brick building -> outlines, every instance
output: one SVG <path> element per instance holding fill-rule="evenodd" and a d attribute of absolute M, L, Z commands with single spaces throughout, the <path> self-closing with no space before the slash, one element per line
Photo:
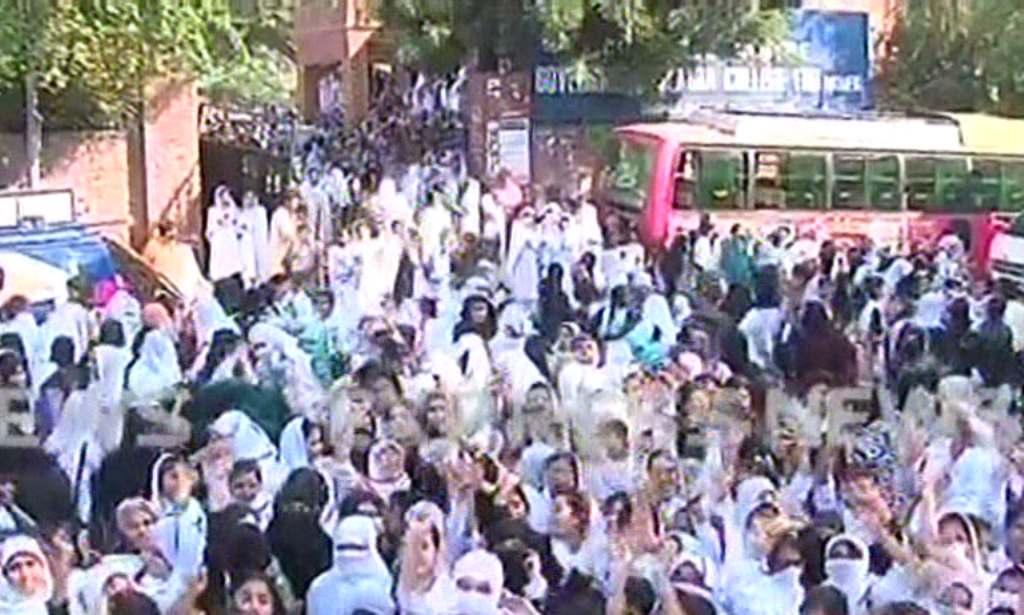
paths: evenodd
<path fill-rule="evenodd" d="M 371 96 L 372 69 L 375 64 L 389 64 L 391 59 L 392 46 L 375 16 L 374 0 L 300 0 L 295 19 L 295 36 L 299 68 L 300 106 L 306 117 L 313 117 L 332 105 L 344 103 L 349 116 L 360 117 L 368 108 Z"/>

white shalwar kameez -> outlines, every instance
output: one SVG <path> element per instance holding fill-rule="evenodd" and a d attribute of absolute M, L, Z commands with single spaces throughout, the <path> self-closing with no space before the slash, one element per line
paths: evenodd
<path fill-rule="evenodd" d="M 508 256 L 506 260 L 506 279 L 514 299 L 522 303 L 534 303 L 538 298 L 538 294 L 540 278 L 540 236 L 532 222 L 517 220 L 512 226 Z"/>
<path fill-rule="evenodd" d="M 269 227 L 266 209 L 256 200 L 255 196 L 250 196 L 243 200 L 244 205 L 241 211 L 240 218 L 250 232 L 253 255 L 254 272 L 253 279 L 258 284 L 264 284 L 271 276 L 271 262 L 269 238 Z"/>
<path fill-rule="evenodd" d="M 299 239 L 294 215 L 287 206 L 279 206 L 274 211 L 271 217 L 269 246 L 270 260 L 270 272 L 272 276 L 285 273 L 289 265 L 289 261 L 295 254 L 298 248 Z"/>
<path fill-rule="evenodd" d="M 215 282 L 237 275 L 243 274 L 243 264 L 238 219 L 240 211 L 226 186 L 221 186 L 216 190 L 213 204 L 208 211 L 206 237 L 210 246 L 209 278 Z"/>

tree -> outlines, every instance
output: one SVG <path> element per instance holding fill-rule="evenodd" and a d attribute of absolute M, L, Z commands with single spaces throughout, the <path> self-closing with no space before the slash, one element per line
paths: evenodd
<path fill-rule="evenodd" d="M 764 51 L 776 59 L 785 56 L 790 31 L 788 14 L 780 10 L 762 11 L 724 7 L 687 5 L 682 7 L 672 0 L 550 0 L 540 4 L 537 9 L 540 20 L 544 25 L 544 47 L 562 61 L 585 65 L 587 71 L 594 73 L 612 89 L 644 97 L 655 96 L 660 81 L 670 70 L 691 65 L 709 57 L 735 58 L 751 50 Z"/>
<path fill-rule="evenodd" d="M 22 85 L 27 75 L 36 75 L 42 113 L 48 122 L 68 127 L 99 127 L 123 125 L 138 116 L 145 86 L 155 78 L 171 76 L 194 78 L 213 99 L 253 104 L 289 102 L 294 86 L 294 67 L 285 38 L 290 40 L 290 3 L 253 14 L 237 14 L 238 1 L 220 0 L 6 0 L 0 3 L 0 99 L 21 102 Z"/>
<path fill-rule="evenodd" d="M 762 47 L 780 51 L 789 34 L 789 19 L 783 11 L 749 11 L 701 10 L 692 7 L 681 8 L 676 0 L 535 0 L 524 9 L 520 0 L 382 0 L 380 14 L 386 26 L 399 33 L 401 62 L 416 69 L 434 73 L 444 73 L 472 58 L 511 57 L 521 66 L 528 66 L 541 55 L 547 61 L 574 66 L 577 73 L 604 82 L 614 90 L 643 95 L 653 95 L 661 78 L 669 71 L 710 55 L 734 57 L 746 49 Z M 500 30 L 488 29 L 487 24 L 500 24 Z"/>
<path fill-rule="evenodd" d="M 957 111 L 986 111 L 1024 117 L 1024 67 L 1019 60 L 1024 52 L 1024 0 L 909 0 L 885 52 L 880 80 L 881 98 L 885 106 L 903 108 L 924 108 Z"/>
<path fill-rule="evenodd" d="M 377 13 L 386 27 L 398 33 L 398 59 L 402 65 L 432 74 L 450 73 L 475 58 L 482 70 L 494 70 L 498 58 L 512 57 L 524 64 L 533 53 L 536 39 L 533 22 L 524 10 L 522 0 L 380 0 Z"/>

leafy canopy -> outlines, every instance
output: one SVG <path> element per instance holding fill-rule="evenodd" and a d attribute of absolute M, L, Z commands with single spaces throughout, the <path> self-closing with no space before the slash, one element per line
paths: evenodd
<path fill-rule="evenodd" d="M 752 11 L 693 7 L 681 8 L 676 0 L 537 0 L 526 4 L 519 0 L 381 0 L 379 14 L 386 26 L 398 34 L 400 60 L 408 66 L 431 73 L 445 73 L 476 55 L 483 69 L 493 69 L 493 59 L 506 56 L 527 67 L 542 53 L 549 60 L 576 67 L 576 75 L 606 82 L 613 90 L 651 96 L 666 72 L 710 55 L 731 59 L 754 48 L 779 57 L 789 36 L 789 18 L 783 11 Z"/>
<path fill-rule="evenodd" d="M 0 0 L 0 96 L 20 98 L 26 74 L 36 74 L 44 116 L 66 125 L 120 125 L 138 113 L 143 88 L 155 78 L 173 76 L 196 78 L 206 95 L 216 101 L 248 104 L 287 103 L 295 86 L 290 41 L 290 9 L 283 5 L 273 10 L 239 13 L 239 2 L 226 0 Z"/>
<path fill-rule="evenodd" d="M 905 10 L 884 53 L 881 80 L 883 101 L 887 106 L 903 108 L 927 108 L 958 111 L 984 111 L 1024 117 L 1024 65 L 1020 60 L 1024 55 L 1024 0 L 908 0 Z"/>

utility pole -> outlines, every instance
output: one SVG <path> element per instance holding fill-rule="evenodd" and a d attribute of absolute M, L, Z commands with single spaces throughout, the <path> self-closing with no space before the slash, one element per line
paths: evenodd
<path fill-rule="evenodd" d="M 42 143 L 42 118 L 38 108 L 38 86 L 36 40 L 36 36 L 28 36 L 26 40 L 26 46 L 27 56 L 25 82 L 26 142 L 26 153 L 28 164 L 28 181 L 30 189 L 35 189 L 39 186 L 41 174 L 40 167 L 40 158 Z M 22 0 L 21 4 L 26 23 L 32 25 L 34 13 L 33 5 L 40 0 Z"/>

